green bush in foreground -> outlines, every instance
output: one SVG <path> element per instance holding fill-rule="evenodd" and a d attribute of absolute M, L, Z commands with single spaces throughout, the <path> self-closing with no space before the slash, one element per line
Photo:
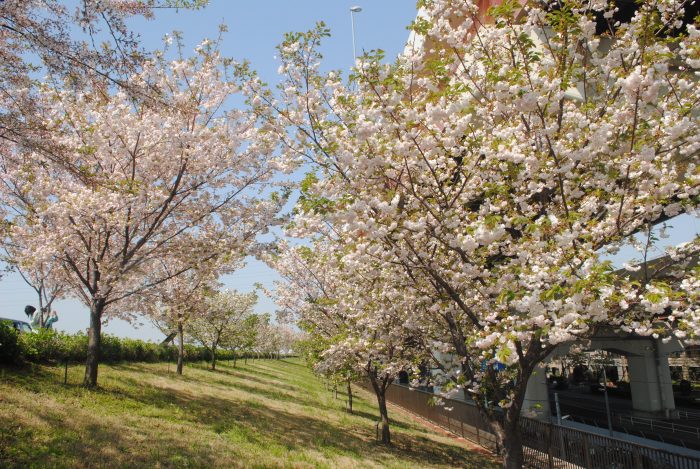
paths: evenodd
<path fill-rule="evenodd" d="M 85 333 L 70 334 L 49 330 L 42 329 L 34 333 L 27 333 L 19 334 L 10 326 L 0 324 L 0 363 L 8 364 L 25 362 L 40 363 L 63 362 L 81 362 L 86 360 L 88 339 Z M 163 345 L 136 339 L 122 338 L 105 334 L 102 338 L 100 361 L 104 363 L 127 362 L 148 362 L 175 361 L 177 357 L 177 348 L 172 345 Z M 211 361 L 211 354 L 203 347 L 186 344 L 185 349 L 185 361 Z M 233 352 L 228 350 L 219 350 L 217 354 L 217 359 L 229 360 L 233 358 Z M 237 356 L 242 357 L 239 352 Z"/>
<path fill-rule="evenodd" d="M 20 354 L 20 347 L 18 343 L 18 332 L 11 326 L 0 322 L 0 364 L 9 364 L 16 363 Z"/>

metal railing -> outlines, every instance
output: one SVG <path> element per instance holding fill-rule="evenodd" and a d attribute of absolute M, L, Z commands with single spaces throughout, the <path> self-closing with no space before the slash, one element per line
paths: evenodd
<path fill-rule="evenodd" d="M 628 424 L 637 428 L 647 428 L 652 432 L 656 431 L 657 432 L 661 431 L 679 434 L 687 438 L 694 438 L 700 441 L 700 427 L 677 424 L 676 423 L 663 420 L 638 417 L 616 414 L 615 417 L 618 422 L 622 425 Z"/>
<path fill-rule="evenodd" d="M 430 421 L 447 430 L 470 440 L 494 452 L 498 452 L 497 439 L 491 431 L 490 426 L 484 422 L 475 406 L 459 400 L 449 399 L 443 399 L 446 405 L 438 405 L 432 404 L 438 396 L 428 392 L 397 385 L 391 385 L 387 391 L 387 400 L 413 413 Z"/>
<path fill-rule="evenodd" d="M 531 468 L 594 469 L 603 468 L 626 469 L 700 469 L 700 459 L 638 444 L 632 442 L 604 436 L 529 418 L 521 418 L 521 428 L 523 436 L 523 448 L 526 466 Z M 498 445 L 495 437 L 487 423 L 483 421 L 475 405 L 465 401 L 443 398 L 444 403 L 440 405 L 431 404 L 438 397 L 431 393 L 398 385 L 391 385 L 387 391 L 387 400 L 455 434 L 472 441 L 494 452 L 498 452 Z"/>
<path fill-rule="evenodd" d="M 676 413 L 678 418 L 681 419 L 687 419 L 691 420 L 696 419 L 700 420 L 700 412 L 685 411 L 681 410 L 676 410 L 675 413 Z"/>

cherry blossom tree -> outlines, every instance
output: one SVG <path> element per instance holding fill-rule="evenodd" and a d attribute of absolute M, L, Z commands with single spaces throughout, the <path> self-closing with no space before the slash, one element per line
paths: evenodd
<path fill-rule="evenodd" d="M 630 237 L 681 213 L 698 213 L 698 106 L 700 87 L 694 72 L 700 65 L 700 38 L 688 2 L 677 0 L 641 2 L 624 19 L 610 2 L 565 0 L 554 3 L 505 1 L 485 14 L 472 1 L 428 0 L 420 2 L 424 12 L 413 25 L 413 41 L 395 64 L 385 65 L 381 51 L 366 55 L 358 64 L 350 85 L 345 85 L 337 72 L 321 74 L 318 45 L 328 31 L 322 26 L 308 33 L 288 35 L 280 50 L 284 80 L 276 97 L 250 74 L 247 82 L 252 108 L 273 127 L 290 161 L 310 161 L 318 175 L 306 185 L 312 199 L 299 207 L 295 228 L 312 234 L 329 225 L 337 237 L 356 240 L 339 252 L 346 267 L 391 272 L 422 316 L 435 348 L 458 357 L 445 371 L 475 402 L 504 448 L 505 468 L 522 466 L 522 442 L 519 424 L 527 382 L 536 366 L 559 344 L 591 336 L 599 325 L 610 325 L 639 335 L 697 337 L 696 270 L 689 268 L 698 252 L 698 240 L 673 251 L 674 281 L 651 269 L 642 281 L 613 274 L 605 253 L 630 243 Z"/>
<path fill-rule="evenodd" d="M 290 353 L 298 337 L 298 333 L 286 324 L 272 322 L 272 316 L 268 313 L 259 315 L 256 327 L 255 339 L 253 342 L 255 349 L 266 357 L 271 358 L 281 359 L 284 353 L 285 356 Z"/>
<path fill-rule="evenodd" d="M 60 276 L 55 273 L 61 269 L 60 263 L 51 260 L 35 265 L 28 254 L 27 249 L 19 245 L 13 240 L 12 245 L 5 245 L 4 249 L 6 254 L 2 260 L 8 265 L 10 269 L 18 273 L 24 282 L 36 293 L 39 307 L 38 326 L 44 328 L 50 314 L 53 302 L 62 297 L 65 290 L 65 285 L 59 280 Z"/>
<path fill-rule="evenodd" d="M 227 341 L 226 345 L 233 353 L 233 365 L 236 366 L 237 353 L 240 351 L 247 357 L 249 353 L 253 350 L 258 339 L 259 329 L 259 325 L 262 315 L 255 314 L 248 317 L 241 325 L 237 332 Z"/>
<path fill-rule="evenodd" d="M 176 331 L 178 341 L 178 355 L 176 373 L 182 376 L 184 363 L 184 356 L 185 332 L 193 317 L 206 313 L 206 299 L 217 287 L 217 278 L 220 273 L 220 259 L 213 259 L 202 263 L 188 269 L 187 263 L 177 258 L 159 259 L 159 266 L 151 275 L 155 280 L 163 278 L 168 280 L 159 283 L 138 295 L 139 305 L 137 309 L 146 314 L 166 336 Z M 178 272 L 183 272 L 179 275 L 174 275 Z"/>
<path fill-rule="evenodd" d="M 351 396 L 350 380 L 358 375 L 364 376 L 370 383 L 377 399 L 382 427 L 382 443 L 391 443 L 390 426 L 385 392 L 401 371 L 411 368 L 421 347 L 418 340 L 419 336 L 411 326 L 414 322 L 409 319 L 411 304 L 400 300 L 402 295 L 384 277 L 388 272 L 359 265 L 345 265 L 337 254 L 345 246 L 340 239 L 318 238 L 311 248 L 304 246 L 293 248 L 284 243 L 280 244 L 280 252 L 271 258 L 272 263 L 286 282 L 276 285 L 277 302 L 282 308 L 281 314 L 289 320 L 294 318 L 301 328 L 309 334 L 311 348 L 307 348 L 315 371 L 331 379 L 342 377 L 347 384 L 349 400 Z"/>
<path fill-rule="evenodd" d="M 96 386 L 101 325 L 109 317 L 128 314 L 130 307 L 125 300 L 218 256 L 238 258 L 255 235 L 265 232 L 284 202 L 284 196 L 265 194 L 275 171 L 285 168 L 262 142 L 244 144 L 253 123 L 245 113 L 225 109 L 237 87 L 225 76 L 230 63 L 219 56 L 215 43 L 205 41 L 192 59 L 167 61 L 162 56 L 143 65 L 143 71 L 133 75 L 130 81 L 159 90 L 159 105 L 155 107 L 120 90 L 112 92 L 99 87 L 76 90 L 45 85 L 42 94 L 43 119 L 52 155 L 31 147 L 2 157 L 3 199 L 11 239 L 22 239 L 36 266 L 53 259 L 61 260 L 63 280 L 71 288 L 65 293 L 78 297 L 90 310 L 89 344 L 84 385 Z M 171 273 L 160 270 L 160 260 L 178 257 L 183 265 Z"/>
<path fill-rule="evenodd" d="M 144 97 L 150 93 L 149 88 L 139 88 L 128 80 L 130 74 L 139 69 L 144 58 L 148 55 L 139 43 L 138 36 L 128 29 L 127 20 L 135 15 L 153 19 L 154 8 L 200 8 L 207 4 L 206 0 L 166 0 L 118 1 L 80 0 L 71 7 L 58 0 L 3 0 L 0 4 L 0 113 L 0 138 L 3 143 L 0 151 L 8 151 L 17 144 L 42 146 L 42 137 L 45 131 L 42 120 L 35 118 L 41 105 L 36 93 L 36 74 L 47 75 L 53 80 L 61 81 L 68 78 L 75 87 L 99 83 L 105 86 L 115 86 Z"/>
<path fill-rule="evenodd" d="M 348 410 L 352 413 L 352 382 L 363 375 L 356 371 L 352 361 L 336 362 L 333 367 L 323 365 L 323 353 L 333 345 L 335 338 L 343 336 L 347 322 L 343 312 L 331 308 L 335 292 L 330 270 L 327 263 L 322 262 L 326 254 L 322 251 L 323 245 L 318 245 L 313 249 L 307 246 L 292 247 L 285 241 L 280 241 L 272 253 L 267 253 L 264 259 L 284 280 L 280 282 L 275 282 L 275 291 L 269 293 L 280 307 L 277 313 L 277 320 L 285 324 L 295 324 L 305 332 L 307 336 L 295 345 L 308 365 L 319 375 L 337 384 L 341 382 L 345 384 L 348 397 Z"/>
<path fill-rule="evenodd" d="M 216 370 L 217 350 L 221 347 L 229 348 L 238 345 L 254 323 L 256 319 L 253 309 L 258 300 L 257 294 L 253 292 L 247 293 L 240 293 L 235 290 L 223 290 L 206 296 L 203 313 L 192 318 L 188 333 L 192 338 L 206 348 L 211 353 L 211 369 Z"/>
<path fill-rule="evenodd" d="M 254 343 L 254 349 L 258 356 L 258 358 L 278 358 L 281 347 L 281 339 L 280 332 L 276 324 L 273 323 L 270 313 L 264 313 L 259 316 L 256 325 L 256 339 Z"/>
<path fill-rule="evenodd" d="M 277 328 L 280 339 L 279 341 L 280 345 L 278 357 L 284 356 L 288 356 L 294 353 L 296 344 L 305 337 L 305 334 L 292 326 L 285 324 L 277 323 Z"/>

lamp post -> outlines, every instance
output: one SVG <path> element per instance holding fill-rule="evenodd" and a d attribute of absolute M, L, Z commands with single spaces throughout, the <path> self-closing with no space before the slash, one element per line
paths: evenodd
<path fill-rule="evenodd" d="M 350 8 L 351 22 L 352 35 L 353 53 L 353 64 L 355 63 L 356 57 L 355 35 L 354 14 L 362 11 L 362 8 L 358 6 L 353 6 Z"/>
<path fill-rule="evenodd" d="M 608 427 L 610 437 L 614 437 L 611 414 L 608 396 L 607 377 L 605 365 L 603 367 L 604 391 L 604 397 Z"/>

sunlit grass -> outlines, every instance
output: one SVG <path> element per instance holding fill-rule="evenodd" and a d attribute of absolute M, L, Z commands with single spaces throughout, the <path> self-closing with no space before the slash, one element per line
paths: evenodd
<path fill-rule="evenodd" d="M 76 366 L 69 369 L 68 385 L 63 385 L 63 368 L 36 367 L 32 370 L 0 370 L 0 467 L 303 467 L 497 467 L 492 461 L 468 449 L 452 439 L 433 432 L 394 411 L 393 444 L 390 448 L 375 442 L 376 409 L 367 393 L 356 397 L 354 415 L 344 412 L 344 393 L 337 399 L 297 360 L 252 360 L 233 368 L 230 363 L 222 363 L 216 372 L 208 371 L 204 365 L 187 366 L 183 377 L 176 377 L 172 364 L 129 364 L 100 367 L 99 389 L 88 390 L 81 387 L 82 367 Z"/>

